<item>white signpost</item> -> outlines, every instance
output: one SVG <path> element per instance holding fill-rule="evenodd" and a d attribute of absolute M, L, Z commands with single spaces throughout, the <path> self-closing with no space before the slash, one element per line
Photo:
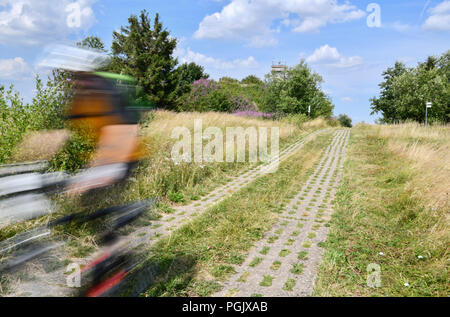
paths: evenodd
<path fill-rule="evenodd" d="M 426 107 L 425 122 L 425 126 L 428 126 L 428 109 L 431 108 L 432 108 L 432 103 L 430 102 L 426 102 Z"/>

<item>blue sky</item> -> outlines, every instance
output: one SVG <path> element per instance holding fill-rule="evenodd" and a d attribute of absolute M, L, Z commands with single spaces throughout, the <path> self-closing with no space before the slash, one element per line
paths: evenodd
<path fill-rule="evenodd" d="M 291 66 L 297 64 L 302 58 L 324 78 L 323 88 L 329 95 L 336 106 L 335 114 L 348 113 L 355 122 L 372 122 L 377 118 L 370 115 L 370 98 L 377 95 L 382 71 L 399 59 L 412 67 L 430 55 L 441 54 L 450 48 L 450 0 L 346 1 L 320 0 L 90 0 L 0 0 L 0 85 L 14 84 L 26 101 L 33 97 L 35 73 L 44 74 L 36 66 L 36 60 L 46 45 L 56 43 L 72 44 L 88 35 L 101 36 L 108 49 L 111 45 L 112 32 L 127 24 L 128 17 L 146 8 L 152 18 L 157 11 L 164 25 L 179 42 L 176 54 L 180 62 L 195 62 L 204 66 L 209 74 L 214 78 L 229 76 L 241 79 L 247 75 L 254 74 L 262 78 L 270 69 L 272 62 L 282 61 Z"/>

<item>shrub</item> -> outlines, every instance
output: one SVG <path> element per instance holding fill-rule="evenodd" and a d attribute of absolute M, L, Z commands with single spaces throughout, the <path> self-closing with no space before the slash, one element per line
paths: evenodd
<path fill-rule="evenodd" d="M 32 131 L 44 129 L 60 129 L 64 127 L 64 123 L 63 112 L 68 99 L 67 93 L 64 89 L 60 89 L 59 84 L 55 78 L 50 78 L 45 87 L 40 78 L 36 76 L 36 94 L 31 103 L 24 103 L 19 94 L 12 85 L 7 89 L 0 85 L 0 163 L 7 161 L 16 146 L 21 142 L 23 137 L 28 131 Z"/>
<path fill-rule="evenodd" d="M 85 131 L 78 130 L 73 133 L 71 138 L 66 144 L 50 161 L 50 170 L 62 170 L 70 172 L 75 172 L 80 169 L 84 167 L 91 158 L 91 157 L 94 152 L 96 143 L 94 138 L 89 132 Z"/>
<path fill-rule="evenodd" d="M 209 110 L 221 112 L 230 112 L 235 109 L 233 109 L 233 104 L 228 95 L 224 92 L 220 90 L 213 90 L 213 91 L 209 93 L 206 100 L 209 105 Z"/>
<path fill-rule="evenodd" d="M 168 196 L 171 201 L 176 203 L 180 203 L 185 201 L 184 195 L 178 192 L 170 192 Z"/>
<path fill-rule="evenodd" d="M 227 112 L 231 112 L 236 105 L 225 91 L 222 90 L 220 84 L 219 84 L 213 80 L 205 79 L 201 79 L 192 83 L 192 89 L 181 98 L 178 109 L 180 111 L 189 111 L 206 112 L 210 111 Z"/>
<path fill-rule="evenodd" d="M 4 162 L 10 155 L 13 149 L 21 140 L 28 128 L 31 117 L 32 119 L 29 106 L 23 103 L 23 99 L 20 99 L 19 94 L 13 90 L 13 85 L 6 91 L 4 86 L 0 86 L 0 136 L 1 134 L 0 143 L 0 162 Z"/>
<path fill-rule="evenodd" d="M 256 111 L 257 107 L 255 103 L 250 101 L 249 99 L 241 95 L 231 97 L 232 105 L 232 109 L 235 111 Z"/>
<path fill-rule="evenodd" d="M 337 119 L 343 127 L 352 127 L 352 119 L 348 116 L 344 114 L 340 114 Z"/>

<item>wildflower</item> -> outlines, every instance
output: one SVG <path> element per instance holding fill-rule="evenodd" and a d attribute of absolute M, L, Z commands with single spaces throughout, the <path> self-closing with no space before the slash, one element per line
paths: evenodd
<path fill-rule="evenodd" d="M 419 255 L 418 258 L 419 259 L 423 259 L 423 256 Z"/>
<path fill-rule="evenodd" d="M 384 256 L 384 253 L 383 252 L 379 252 L 380 257 L 381 256 Z"/>
<path fill-rule="evenodd" d="M 409 287 L 409 283 L 405 283 L 404 285 L 405 287 Z"/>

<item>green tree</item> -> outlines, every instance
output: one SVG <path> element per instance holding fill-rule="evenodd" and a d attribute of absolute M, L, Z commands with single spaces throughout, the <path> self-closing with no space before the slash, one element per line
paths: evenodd
<path fill-rule="evenodd" d="M 58 116 L 58 122 L 60 122 L 67 105 L 73 96 L 73 88 L 70 83 L 74 79 L 73 73 L 66 71 L 62 69 L 54 69 L 49 77 L 48 76 L 47 86 L 55 91 L 55 95 L 57 92 L 57 100 L 55 105 L 55 98 L 53 98 L 53 111 L 46 111 L 54 114 L 51 116 Z M 81 41 L 76 43 L 77 46 L 81 48 L 92 48 L 106 53 L 105 45 L 99 37 L 95 36 L 88 36 Z M 36 80 L 37 90 L 39 92 L 39 88 L 43 87 L 41 81 L 38 77 Z M 107 71 L 110 66 L 106 66 L 106 67 L 99 70 Z M 38 93 L 35 98 L 38 98 L 40 94 Z M 56 103 L 59 108 L 55 107 Z"/>
<path fill-rule="evenodd" d="M 254 75 L 250 75 L 241 80 L 242 85 L 243 84 L 252 85 L 264 85 L 264 82 L 256 76 Z"/>
<path fill-rule="evenodd" d="M 179 66 L 176 70 L 179 74 L 180 78 L 180 84 L 179 82 L 180 89 L 180 93 L 184 93 L 190 90 L 190 84 L 200 79 L 208 79 L 210 74 L 207 74 L 202 66 L 198 65 L 193 62 L 189 63 L 185 63 Z"/>
<path fill-rule="evenodd" d="M 395 104 L 395 91 L 393 87 L 395 79 L 408 71 L 406 67 L 402 62 L 397 61 L 392 69 L 392 66 L 382 73 L 384 80 L 379 86 L 381 90 L 379 99 L 375 97 L 370 99 L 372 112 L 371 114 L 381 113 L 383 117 L 381 120 L 383 122 L 392 123 L 396 120 L 400 120 Z"/>
<path fill-rule="evenodd" d="M 239 82 L 239 80 L 229 77 L 225 76 L 219 79 L 219 83 L 224 84 L 238 84 Z"/>
<path fill-rule="evenodd" d="M 107 51 L 104 44 L 100 38 L 96 36 L 88 36 L 80 42 L 77 42 L 77 46 L 82 47 L 91 48 L 99 50 L 104 52 L 108 52 Z"/>
<path fill-rule="evenodd" d="M 143 10 L 139 17 L 132 14 L 128 20 L 129 25 L 121 28 L 119 32 L 115 31 L 113 33 L 112 53 L 113 57 L 111 69 L 116 72 L 130 75 L 136 78 L 139 84 L 149 96 L 150 100 L 154 102 L 159 108 L 174 109 L 176 105 L 176 100 L 178 93 L 179 77 L 179 73 L 174 71 L 178 60 L 172 57 L 177 44 L 177 40 L 171 37 L 169 32 L 165 29 L 160 21 L 159 14 L 155 15 L 152 28 L 151 23 L 146 10 Z"/>
<path fill-rule="evenodd" d="M 340 114 L 337 119 L 343 127 L 347 127 L 351 128 L 352 126 L 352 119 L 348 116 L 344 114 Z"/>
<path fill-rule="evenodd" d="M 300 64 L 288 69 L 283 77 L 271 73 L 266 76 L 266 86 L 263 105 L 261 107 L 262 111 L 283 114 L 293 114 L 298 113 L 307 114 L 310 106 L 311 108 L 311 117 L 315 118 L 319 116 L 331 117 L 334 107 L 330 100 L 321 89 L 322 77 L 318 74 L 312 71 L 302 59 Z"/>
<path fill-rule="evenodd" d="M 428 57 L 426 61 L 418 64 L 416 68 L 407 68 L 401 63 L 397 62 L 393 68 L 388 68 L 383 74 L 384 80 L 380 85 L 380 97 L 371 99 L 372 109 L 372 114 L 379 112 L 382 116 L 380 123 L 391 123 L 399 121 L 413 120 L 419 122 L 423 122 L 425 118 L 426 102 L 431 101 L 434 105 L 429 111 L 429 121 L 450 122 L 450 73 L 449 69 L 450 51 L 448 51 L 439 57 Z"/>
<path fill-rule="evenodd" d="M 421 64 L 417 67 L 409 70 L 397 78 L 394 82 L 395 96 L 394 105 L 397 111 L 397 116 L 401 121 L 412 120 L 419 122 L 424 122 L 427 101 L 433 102 L 433 108 L 428 111 L 430 121 L 437 121 L 450 122 L 450 112 L 449 96 L 450 98 L 449 84 L 445 77 L 440 74 L 438 67 L 430 68 L 428 63 Z"/>

